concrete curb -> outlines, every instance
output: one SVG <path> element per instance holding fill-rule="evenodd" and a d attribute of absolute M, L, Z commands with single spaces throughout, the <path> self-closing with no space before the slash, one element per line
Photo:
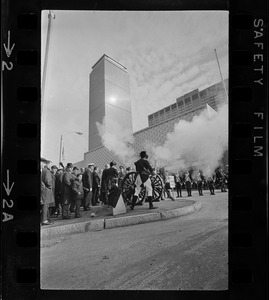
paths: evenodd
<path fill-rule="evenodd" d="M 130 216 L 106 219 L 101 219 L 72 224 L 68 224 L 60 226 L 49 228 L 42 228 L 41 233 L 41 239 L 47 239 L 75 233 L 81 233 L 93 231 L 99 231 L 105 229 L 127 226 L 145 223 L 159 221 L 182 216 L 200 210 L 202 205 L 200 201 L 199 201 L 189 206 L 184 207 L 164 212 L 159 212 Z"/>
<path fill-rule="evenodd" d="M 160 213 L 161 215 L 161 219 L 164 220 L 172 218 L 178 217 L 189 214 L 195 211 L 199 211 L 201 208 L 201 202 L 197 202 L 194 204 L 189 206 L 176 209 Z"/>
<path fill-rule="evenodd" d="M 99 231 L 104 229 L 104 219 L 101 219 L 97 220 L 89 221 L 73 224 L 68 224 L 60 226 L 49 228 L 45 228 L 41 230 L 41 237 L 44 238 L 52 238 L 69 234 L 78 233 L 82 233 L 92 231 Z"/>
<path fill-rule="evenodd" d="M 118 227 L 133 225 L 144 223 L 152 222 L 161 220 L 161 216 L 159 212 L 155 212 L 157 213 L 150 213 L 139 215 L 129 216 L 112 219 L 106 219 L 105 222 L 105 229 L 113 228 Z"/>

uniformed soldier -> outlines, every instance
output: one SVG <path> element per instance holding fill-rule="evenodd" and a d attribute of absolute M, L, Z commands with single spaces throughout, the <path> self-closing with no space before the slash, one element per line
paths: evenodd
<path fill-rule="evenodd" d="M 182 197 L 182 182 L 180 177 L 179 172 L 177 172 L 174 177 L 175 179 L 176 189 L 177 193 L 177 197 Z"/>
<path fill-rule="evenodd" d="M 215 178 L 214 174 L 210 174 L 207 178 L 207 183 L 209 188 L 210 194 L 211 195 L 215 195 L 214 190 Z"/>
<path fill-rule="evenodd" d="M 199 195 L 199 196 L 203 196 L 202 187 L 203 179 L 202 181 L 202 176 L 199 170 L 196 174 L 197 187 Z"/>
<path fill-rule="evenodd" d="M 192 180 L 191 180 L 189 172 L 187 171 L 185 174 L 185 185 L 187 193 L 187 196 L 189 197 L 193 196 L 191 194 L 192 184 Z"/>
<path fill-rule="evenodd" d="M 154 209 L 158 207 L 153 206 L 152 201 L 152 187 L 150 177 L 150 175 L 154 175 L 154 171 L 150 164 L 148 160 L 148 156 L 145 150 L 140 153 L 140 158 L 136 163 L 135 161 L 136 171 L 138 174 L 135 181 L 135 192 L 132 201 L 131 210 L 133 210 L 135 206 L 137 199 L 142 187 L 144 186 L 146 190 L 148 198 L 149 205 L 149 209 Z"/>
<path fill-rule="evenodd" d="M 220 182 L 221 188 L 221 192 L 227 192 L 226 187 L 226 177 L 224 171 L 223 172 L 222 168 L 219 169 L 220 177 Z"/>

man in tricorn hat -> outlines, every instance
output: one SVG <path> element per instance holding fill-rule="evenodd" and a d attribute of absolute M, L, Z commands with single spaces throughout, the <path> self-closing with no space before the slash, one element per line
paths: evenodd
<path fill-rule="evenodd" d="M 143 185 L 146 189 L 147 195 L 148 195 L 149 209 L 153 209 L 158 208 L 153 206 L 152 201 L 152 187 L 151 183 L 150 176 L 154 174 L 154 171 L 150 164 L 148 160 L 148 156 L 145 150 L 140 153 L 140 158 L 136 163 L 135 161 L 136 171 L 138 174 L 135 183 L 135 192 L 132 201 L 131 209 L 133 210 L 139 194 Z"/>

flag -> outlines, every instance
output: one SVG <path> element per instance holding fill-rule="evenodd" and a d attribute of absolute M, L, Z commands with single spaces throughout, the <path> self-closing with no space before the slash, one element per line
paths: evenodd
<path fill-rule="evenodd" d="M 65 160 L 64 153 L 64 145 L 63 143 L 62 150 L 62 160 Z"/>
<path fill-rule="evenodd" d="M 218 113 L 209 105 L 207 104 L 206 103 L 208 116 L 210 118 L 214 116 L 214 115 Z"/>

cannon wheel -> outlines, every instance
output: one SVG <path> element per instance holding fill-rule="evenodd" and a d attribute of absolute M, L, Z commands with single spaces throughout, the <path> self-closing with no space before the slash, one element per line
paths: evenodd
<path fill-rule="evenodd" d="M 159 175 L 155 175 L 151 176 L 151 182 L 153 190 L 153 195 L 152 197 L 153 201 L 159 200 L 160 196 L 161 197 L 163 189 L 163 186 L 161 178 Z"/>
<path fill-rule="evenodd" d="M 136 179 L 137 173 L 135 172 L 131 172 L 127 174 L 126 175 L 122 182 L 122 195 L 123 199 L 128 203 L 126 204 L 131 204 L 132 202 L 132 196 L 134 192 L 133 190 L 134 188 L 134 184 Z M 152 177 L 151 175 L 151 180 L 153 191 L 153 201 L 159 200 L 161 196 L 163 188 L 163 186 L 161 178 L 159 175 L 153 175 Z M 136 204 L 142 204 L 146 198 L 146 192 L 144 188 L 142 188 L 140 193 Z"/>
<path fill-rule="evenodd" d="M 135 172 L 131 172 L 127 174 L 126 174 L 122 182 L 121 188 L 122 190 L 122 196 L 125 202 L 130 205 L 132 204 L 132 199 L 134 192 L 134 185 L 137 175 L 137 173 Z M 141 191 L 138 197 L 136 204 L 142 204 L 145 198 L 146 194 L 146 193 L 145 189 L 141 189 Z"/>

